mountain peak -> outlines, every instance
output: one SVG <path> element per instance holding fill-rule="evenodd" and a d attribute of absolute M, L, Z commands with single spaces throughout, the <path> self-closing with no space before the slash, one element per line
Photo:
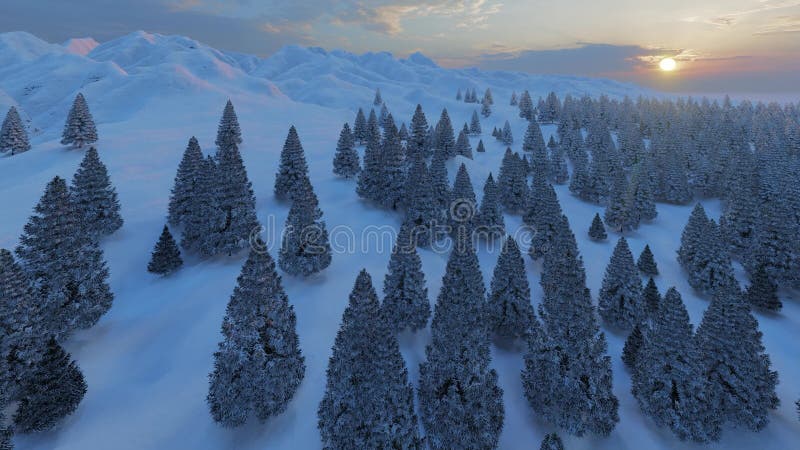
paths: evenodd
<path fill-rule="evenodd" d="M 437 68 L 439 67 L 434 61 L 418 51 L 409 55 L 407 59 L 408 61 L 419 65 Z"/>

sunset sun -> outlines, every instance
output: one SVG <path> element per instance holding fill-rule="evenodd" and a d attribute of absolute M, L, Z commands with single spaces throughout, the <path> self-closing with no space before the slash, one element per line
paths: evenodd
<path fill-rule="evenodd" d="M 661 70 L 669 72 L 675 70 L 676 66 L 676 61 L 672 58 L 667 57 L 663 59 L 659 62 L 659 66 Z"/>

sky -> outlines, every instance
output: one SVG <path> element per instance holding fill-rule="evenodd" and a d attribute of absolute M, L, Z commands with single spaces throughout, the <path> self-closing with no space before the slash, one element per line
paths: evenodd
<path fill-rule="evenodd" d="M 445 67 L 464 67 L 615 78 L 671 92 L 700 93 L 763 94 L 800 93 L 800 0 L 476 0 L 435 0 L 422 3 L 404 0 L 69 0 L 1 0 L 0 31 L 28 31 L 50 42 L 61 42 L 71 37 L 92 37 L 101 42 L 138 30 L 188 36 L 218 48 L 267 56 L 289 43 L 358 52 L 389 51 L 402 57 L 418 50 Z M 658 69 L 658 61 L 668 56 L 677 60 L 677 70 L 668 73 Z"/>

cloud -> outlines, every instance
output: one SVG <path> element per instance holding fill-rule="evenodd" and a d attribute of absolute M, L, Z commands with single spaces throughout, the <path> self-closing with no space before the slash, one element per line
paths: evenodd
<path fill-rule="evenodd" d="M 800 33 L 800 14 L 796 15 L 786 16 L 779 16 L 772 22 L 764 26 L 753 34 L 755 35 L 762 35 L 785 34 Z"/>
<path fill-rule="evenodd" d="M 800 1 L 796 0 L 759 0 L 757 5 L 752 8 L 738 10 L 731 12 L 718 15 L 705 17 L 693 16 L 682 19 L 683 22 L 698 23 L 704 23 L 719 28 L 727 28 L 738 24 L 749 17 L 772 11 L 792 8 L 800 6 Z"/>

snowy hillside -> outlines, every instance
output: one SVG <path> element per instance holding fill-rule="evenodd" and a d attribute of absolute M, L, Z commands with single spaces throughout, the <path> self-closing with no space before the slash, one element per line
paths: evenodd
<path fill-rule="evenodd" d="M 273 185 L 288 127 L 295 124 L 308 159 L 310 176 L 329 230 L 346 230 L 359 241 L 373 226 L 399 228 L 401 216 L 369 206 L 356 195 L 355 182 L 336 178 L 330 167 L 342 123 L 353 121 L 359 106 L 368 112 L 377 87 L 396 120 L 408 124 L 418 102 L 433 123 L 446 106 L 457 132 L 479 106 L 454 100 L 457 88 L 493 89 L 495 100 L 492 116 L 481 119 L 485 149 L 471 160 L 458 156 L 446 163 L 451 183 L 461 162 L 465 164 L 478 196 L 488 173 L 497 175 L 506 147 L 491 137 L 490 130 L 509 120 L 518 152 L 528 123 L 508 101 L 512 91 L 530 90 L 533 100 L 548 93 L 629 96 L 656 94 L 643 88 L 607 80 L 440 68 L 420 53 L 401 60 L 383 52 L 363 55 L 290 46 L 265 59 L 214 49 L 188 38 L 139 32 L 97 45 L 89 40 L 73 40 L 63 45 L 48 44 L 27 33 L 0 33 L 0 112 L 16 104 L 33 129 L 30 152 L 0 158 L 1 248 L 13 249 L 46 183 L 56 175 L 70 180 L 85 152 L 67 149 L 59 143 L 68 108 L 78 91 L 84 93 L 98 126 L 98 149 L 119 195 L 125 226 L 101 242 L 111 274 L 114 305 L 95 327 L 75 334 L 65 345 L 85 375 L 88 391 L 78 410 L 52 431 L 14 437 L 16 449 L 90 450 L 111 449 L 321 449 L 316 412 L 325 387 L 325 369 L 349 294 L 360 269 L 367 268 L 380 293 L 392 243 L 386 236 L 355 251 L 334 251 L 332 266 L 307 279 L 282 274 L 284 287 L 297 315 L 297 330 L 306 366 L 305 378 L 287 411 L 262 425 L 253 420 L 240 429 L 225 429 L 212 421 L 205 399 L 225 308 L 247 254 L 203 260 L 184 254 L 185 266 L 165 279 L 146 272 L 151 250 L 163 227 L 176 169 L 189 138 L 196 135 L 205 154 L 213 154 L 218 122 L 227 98 L 235 104 L 244 140 L 240 150 L 257 199 L 257 213 L 274 257 L 289 205 L 274 200 Z M 770 413 L 770 424 L 762 433 L 725 429 L 720 442 L 705 446 L 683 443 L 643 415 L 632 393 L 630 375 L 620 358 L 626 335 L 605 329 L 613 370 L 613 390 L 619 401 L 620 422 L 608 438 L 562 436 L 566 449 L 789 449 L 800 443 L 800 425 L 793 403 L 800 395 L 800 347 L 795 342 L 800 330 L 800 302 L 785 297 L 781 314 L 756 314 L 774 370 L 780 373 L 780 408 Z M 658 204 L 658 218 L 628 235 L 635 256 L 649 243 L 661 271 L 656 281 L 661 292 L 676 285 L 696 328 L 710 302 L 691 288 L 675 257 L 691 207 Z M 527 403 L 520 380 L 524 350 L 492 347 L 492 367 L 497 369 L 506 411 L 500 449 L 535 449 L 553 426 L 536 417 Z M 576 199 L 564 184 L 555 190 L 575 234 L 586 268 L 588 286 L 595 302 L 617 235 L 597 244 L 586 235 L 593 216 L 604 208 Z M 400 335 L 401 349 L 414 387 L 431 333 L 427 330 Z M 441 285 L 448 254 L 420 250 L 432 306 Z M 543 296 L 539 283 L 541 264 L 524 257 L 535 306 Z M 480 249 L 478 255 L 486 286 L 491 278 L 499 251 Z M 721 207 L 717 200 L 704 202 L 709 215 L 718 219 Z M 505 215 L 508 230 L 521 226 L 520 216 Z M 545 125 L 544 139 L 556 134 L 555 125 Z"/>

